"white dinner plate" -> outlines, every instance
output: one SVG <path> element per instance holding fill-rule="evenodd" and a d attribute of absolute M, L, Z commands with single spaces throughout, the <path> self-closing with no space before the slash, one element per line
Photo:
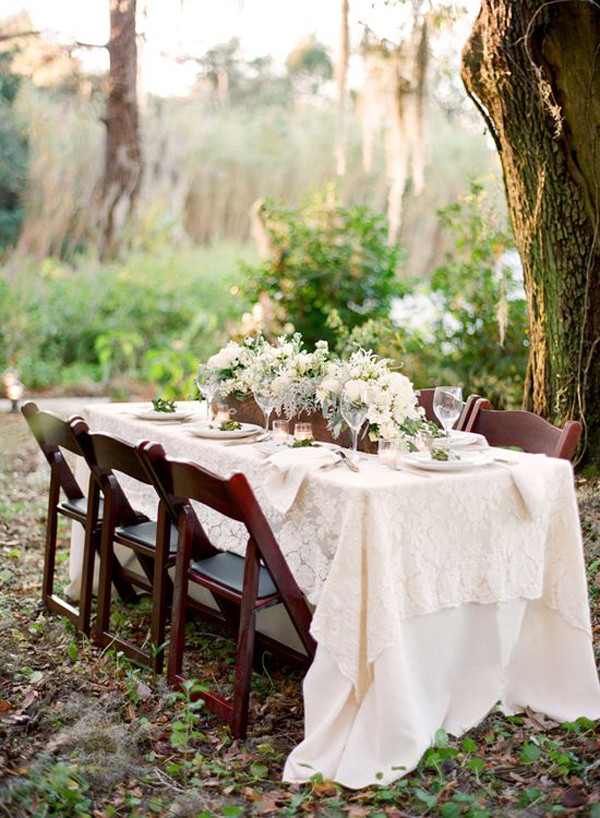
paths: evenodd
<path fill-rule="evenodd" d="M 277 444 L 271 439 L 257 443 L 253 448 L 261 453 L 269 455 L 281 451 L 285 448 L 292 448 L 293 439 L 292 437 L 290 444 Z M 328 448 L 334 451 L 338 451 L 341 447 L 339 445 L 322 441 L 315 441 L 312 447 L 321 447 Z M 298 446 L 298 450 L 302 450 L 302 448 Z"/>
<path fill-rule="evenodd" d="M 243 438 L 258 434 L 264 431 L 262 427 L 255 424 L 242 423 L 240 429 L 224 431 L 219 429 L 217 425 L 204 422 L 200 424 L 189 427 L 192 434 L 198 437 L 210 439 L 230 439 Z"/>
<path fill-rule="evenodd" d="M 458 460 L 440 461 L 431 458 L 431 453 L 423 451 L 405 454 L 398 457 L 397 461 L 400 466 L 404 465 L 432 471 L 459 471 L 475 467 L 486 465 L 494 461 L 494 456 L 491 451 L 461 452 Z"/>
<path fill-rule="evenodd" d="M 139 419 L 154 421 L 183 421 L 188 419 L 193 416 L 194 412 L 189 409 L 182 409 L 176 408 L 176 412 L 159 412 L 151 408 L 146 408 L 142 409 L 138 409 L 131 412 L 133 416 Z"/>

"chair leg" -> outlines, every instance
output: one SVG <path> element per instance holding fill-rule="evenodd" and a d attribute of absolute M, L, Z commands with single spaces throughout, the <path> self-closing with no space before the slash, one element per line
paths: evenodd
<path fill-rule="evenodd" d="M 105 500 L 103 518 L 101 530 L 101 541 L 100 574 L 98 592 L 98 608 L 95 628 L 96 632 L 96 639 L 100 644 L 104 644 L 104 634 L 108 633 L 110 621 L 111 587 L 114 548 L 113 543 L 115 525 L 112 504 L 105 491 Z"/>
<path fill-rule="evenodd" d="M 60 488 L 57 476 L 54 469 L 52 469 L 49 492 L 44 561 L 42 591 L 42 600 L 46 608 L 48 608 L 48 601 L 53 593 L 54 578 L 56 555 L 57 533 L 57 524 L 58 520 L 57 507 L 60 497 Z"/>
<path fill-rule="evenodd" d="M 157 531 L 156 554 L 153 573 L 154 577 L 152 619 L 151 627 L 152 657 L 152 666 L 155 673 L 160 674 L 163 668 L 165 635 L 167 611 L 167 591 L 169 578 L 167 572 L 170 541 L 170 521 L 165 511 L 164 505 L 160 503 L 157 524 Z"/>
<path fill-rule="evenodd" d="M 254 541 L 250 540 L 247 547 L 244 575 L 244 590 L 240 613 L 240 623 L 236 656 L 236 674 L 231 725 L 232 734 L 236 738 L 246 738 L 247 727 L 249 699 L 255 637 L 256 613 L 255 605 L 258 591 L 259 575 L 259 555 Z"/>
<path fill-rule="evenodd" d="M 85 534 L 80 605 L 79 628 L 83 634 L 89 637 L 90 631 L 91 606 L 93 589 L 93 577 L 95 557 L 95 552 L 99 541 L 100 535 L 98 528 L 99 496 L 99 488 L 95 480 L 91 477 L 89 482 L 88 495 L 88 508 L 85 527 Z"/>
<path fill-rule="evenodd" d="M 191 554 L 193 534 L 193 526 L 186 523 L 185 509 L 180 518 L 178 547 L 173 604 L 171 616 L 171 627 L 168 672 L 169 685 L 176 686 L 182 674 L 184 645 L 184 632 L 187 608 L 188 588 L 188 570 Z"/>

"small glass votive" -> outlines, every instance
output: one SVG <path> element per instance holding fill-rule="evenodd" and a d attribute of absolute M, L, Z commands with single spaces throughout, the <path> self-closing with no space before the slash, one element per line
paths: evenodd
<path fill-rule="evenodd" d="M 236 412 L 235 408 L 230 408 L 227 404 L 217 403 L 215 407 L 214 422 L 219 423 L 223 423 L 229 421 Z"/>
<path fill-rule="evenodd" d="M 286 420 L 274 420 L 272 426 L 272 440 L 278 445 L 287 443 L 289 439 L 289 422 Z"/>
<path fill-rule="evenodd" d="M 399 448 L 398 440 L 379 439 L 378 444 L 378 458 L 381 463 L 390 467 L 390 468 L 394 468 Z"/>
<path fill-rule="evenodd" d="M 294 429 L 294 439 L 300 441 L 305 440 L 309 440 L 313 438 L 312 423 L 302 422 L 300 423 L 296 423 Z"/>

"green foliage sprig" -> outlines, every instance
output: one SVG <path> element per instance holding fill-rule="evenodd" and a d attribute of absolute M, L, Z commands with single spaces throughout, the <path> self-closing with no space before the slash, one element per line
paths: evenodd
<path fill-rule="evenodd" d="M 239 421 L 231 420 L 223 421 L 218 428 L 222 431 L 234 431 L 242 429 L 242 425 Z"/>
<path fill-rule="evenodd" d="M 158 398 L 153 399 L 152 403 L 154 411 L 158 412 L 167 413 L 176 413 L 176 407 L 175 402 L 171 400 L 167 400 L 160 397 L 156 397 Z"/>

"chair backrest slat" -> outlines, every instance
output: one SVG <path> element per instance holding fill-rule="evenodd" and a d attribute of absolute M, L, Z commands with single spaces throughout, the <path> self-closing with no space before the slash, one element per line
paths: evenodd
<path fill-rule="evenodd" d="M 146 468 L 135 445 L 105 433 L 89 431 L 87 424 L 82 419 L 75 419 L 69 424 L 80 446 L 88 466 L 103 489 L 108 492 L 107 477 L 111 477 L 111 493 L 118 509 L 119 525 L 134 524 L 138 517 L 113 472 L 117 471 L 145 484 L 152 485 L 153 481 Z"/>
<path fill-rule="evenodd" d="M 22 407 L 22 413 L 40 448 L 51 468 L 55 470 L 62 490 L 70 500 L 82 498 L 84 495 L 69 466 L 59 450 L 63 448 L 79 456 L 84 456 L 80 445 L 74 434 L 69 423 L 51 412 L 40 410 L 33 401 L 27 401 Z"/>
<path fill-rule="evenodd" d="M 138 447 L 147 464 L 147 470 L 154 473 L 156 486 L 160 496 L 167 501 L 176 506 L 187 500 L 195 500 L 232 519 L 243 521 L 240 511 L 235 501 L 232 501 L 228 487 L 228 481 L 192 462 L 167 458 L 163 447 L 159 444 L 151 444 L 143 443 Z"/>
<path fill-rule="evenodd" d="M 578 421 L 567 421 L 563 429 L 556 427 L 546 420 L 535 414 L 524 410 L 493 410 L 489 402 L 481 399 L 477 403 L 468 424 L 468 430 L 481 434 L 486 438 L 490 446 L 505 447 L 509 446 L 518 447 L 529 453 L 538 453 L 564 459 L 571 460 L 577 448 L 581 434 L 582 427 Z"/>
<path fill-rule="evenodd" d="M 97 469 L 112 471 L 119 471 L 140 482 L 150 485 L 152 481 L 140 457 L 137 447 L 133 444 L 111 435 L 99 432 L 90 432 L 86 438 Z"/>

